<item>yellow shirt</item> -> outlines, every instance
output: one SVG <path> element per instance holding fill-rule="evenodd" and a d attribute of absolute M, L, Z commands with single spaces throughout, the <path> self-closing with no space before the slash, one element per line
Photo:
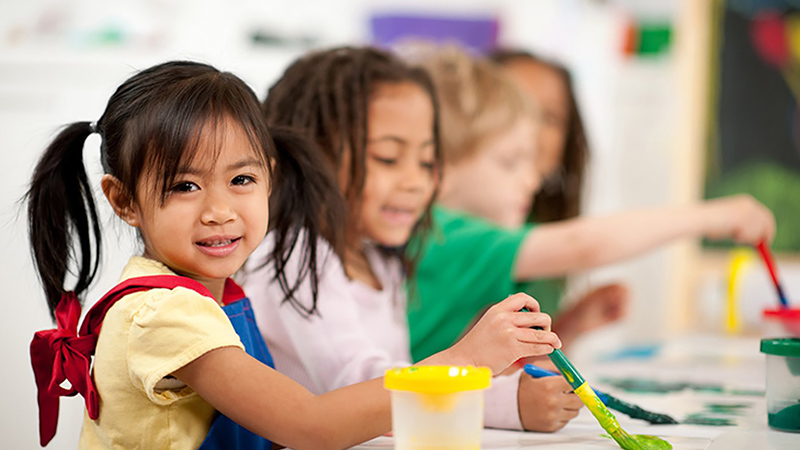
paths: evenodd
<path fill-rule="evenodd" d="M 228 346 L 244 347 L 224 312 L 214 299 L 203 296 L 192 290 L 179 287 L 174 289 L 153 289 L 128 295 L 119 300 L 107 313 L 99 335 L 94 359 L 93 374 L 100 400 L 99 418 L 92 421 L 85 412 L 79 449 L 197 449 L 209 430 L 214 414 L 214 408 L 179 380 L 165 377 L 211 350 Z M 167 267 L 156 261 L 141 257 L 133 257 L 124 268 L 121 281 L 134 277 L 173 274 Z"/>

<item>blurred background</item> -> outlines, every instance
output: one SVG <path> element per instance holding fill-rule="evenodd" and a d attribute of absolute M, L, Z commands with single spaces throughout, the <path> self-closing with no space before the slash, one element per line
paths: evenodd
<path fill-rule="evenodd" d="M 133 72 L 170 59 L 188 59 L 206 62 L 241 76 L 261 97 L 292 60 L 313 48 L 347 44 L 389 44 L 414 32 L 463 42 L 479 53 L 501 45 L 533 51 L 567 64 L 575 78 L 579 104 L 588 129 L 591 155 L 584 212 L 593 214 L 692 201 L 737 192 L 749 192 L 774 210 L 779 222 L 775 247 L 790 302 L 800 304 L 800 137 L 797 100 L 800 90 L 800 0 L 453 0 L 425 1 L 305 0 L 135 0 L 0 0 L 0 149 L 6 170 L 0 178 L 0 244 L 5 310 L 1 318 L 0 439 L 3 449 L 34 448 L 38 445 L 35 389 L 27 348 L 34 331 L 52 326 L 29 256 L 22 198 L 35 161 L 60 126 L 73 121 L 98 119 L 112 91 Z M 621 325 L 600 331 L 576 349 L 577 354 L 657 343 L 684 331 L 723 331 L 730 280 L 730 246 L 710 247 L 699 242 L 681 242 L 624 263 L 576 276 L 570 282 L 571 289 L 583 291 L 600 282 L 622 280 L 632 286 L 633 302 L 630 317 Z M 736 279 L 741 333 L 757 333 L 762 308 L 776 303 L 766 270 L 755 260 Z M 135 236 L 112 218 L 110 208 L 103 206 L 107 248 L 101 277 L 87 297 L 96 299 L 116 282 L 121 267 L 136 248 Z M 49 449 L 75 449 L 83 414 L 81 400 L 63 400 L 59 431 Z M 96 186 L 101 175 L 97 138 L 89 138 L 84 155 Z"/>

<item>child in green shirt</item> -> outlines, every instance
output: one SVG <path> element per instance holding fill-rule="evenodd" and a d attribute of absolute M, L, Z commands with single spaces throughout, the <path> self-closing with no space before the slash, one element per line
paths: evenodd
<path fill-rule="evenodd" d="M 498 296 L 509 295 L 519 290 L 518 283 L 536 279 L 556 277 L 629 258 L 681 237 L 731 238 L 744 244 L 773 239 L 775 228 L 774 218 L 769 210 L 749 196 L 736 196 L 679 207 L 667 207 L 622 213 L 603 217 L 579 218 L 537 225 L 525 225 L 533 195 L 539 189 L 541 176 L 535 162 L 535 122 L 539 122 L 537 112 L 519 91 L 514 95 L 498 95 L 499 87 L 511 82 L 497 67 L 486 61 L 470 58 L 455 48 L 417 54 L 434 79 L 442 112 L 442 137 L 445 166 L 431 236 L 421 243 L 422 259 L 410 285 L 409 320 L 412 355 L 415 360 L 451 345 Z M 577 313 L 592 317 L 602 314 L 609 306 L 601 297 L 583 304 Z M 573 338 L 559 316 L 551 309 L 554 319 L 554 329 L 566 343 Z M 544 304 L 543 312 L 554 306 Z"/>

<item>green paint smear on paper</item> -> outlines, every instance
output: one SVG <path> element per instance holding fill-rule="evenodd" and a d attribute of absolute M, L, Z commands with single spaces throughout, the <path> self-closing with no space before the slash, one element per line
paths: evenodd
<path fill-rule="evenodd" d="M 672 450 L 673 448 L 672 444 L 656 436 L 648 435 L 627 435 L 628 438 L 634 441 L 631 447 L 622 446 L 623 449 L 628 450 Z M 601 435 L 606 438 L 613 439 L 611 435 Z"/>
<path fill-rule="evenodd" d="M 665 382 L 651 379 L 631 378 L 618 379 L 610 378 L 603 378 L 601 381 L 621 390 L 633 393 L 664 394 L 688 390 L 744 396 L 763 396 L 765 391 L 741 389 L 732 389 L 719 384 L 684 382 Z"/>
<path fill-rule="evenodd" d="M 716 414 L 740 416 L 745 414 L 745 410 L 751 407 L 751 405 L 747 403 L 724 404 L 718 403 L 709 403 L 705 405 L 705 408 L 708 412 Z"/>
<path fill-rule="evenodd" d="M 688 415 L 685 419 L 681 421 L 681 424 L 699 425 L 706 426 L 731 426 L 735 425 L 735 420 L 728 418 L 714 417 L 699 413 Z"/>

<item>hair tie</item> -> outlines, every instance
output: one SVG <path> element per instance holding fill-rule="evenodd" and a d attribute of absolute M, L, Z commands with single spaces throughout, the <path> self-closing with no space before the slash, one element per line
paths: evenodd
<path fill-rule="evenodd" d="M 94 121 L 89 124 L 91 134 L 98 133 L 99 133 L 98 126 L 96 121 Z"/>

